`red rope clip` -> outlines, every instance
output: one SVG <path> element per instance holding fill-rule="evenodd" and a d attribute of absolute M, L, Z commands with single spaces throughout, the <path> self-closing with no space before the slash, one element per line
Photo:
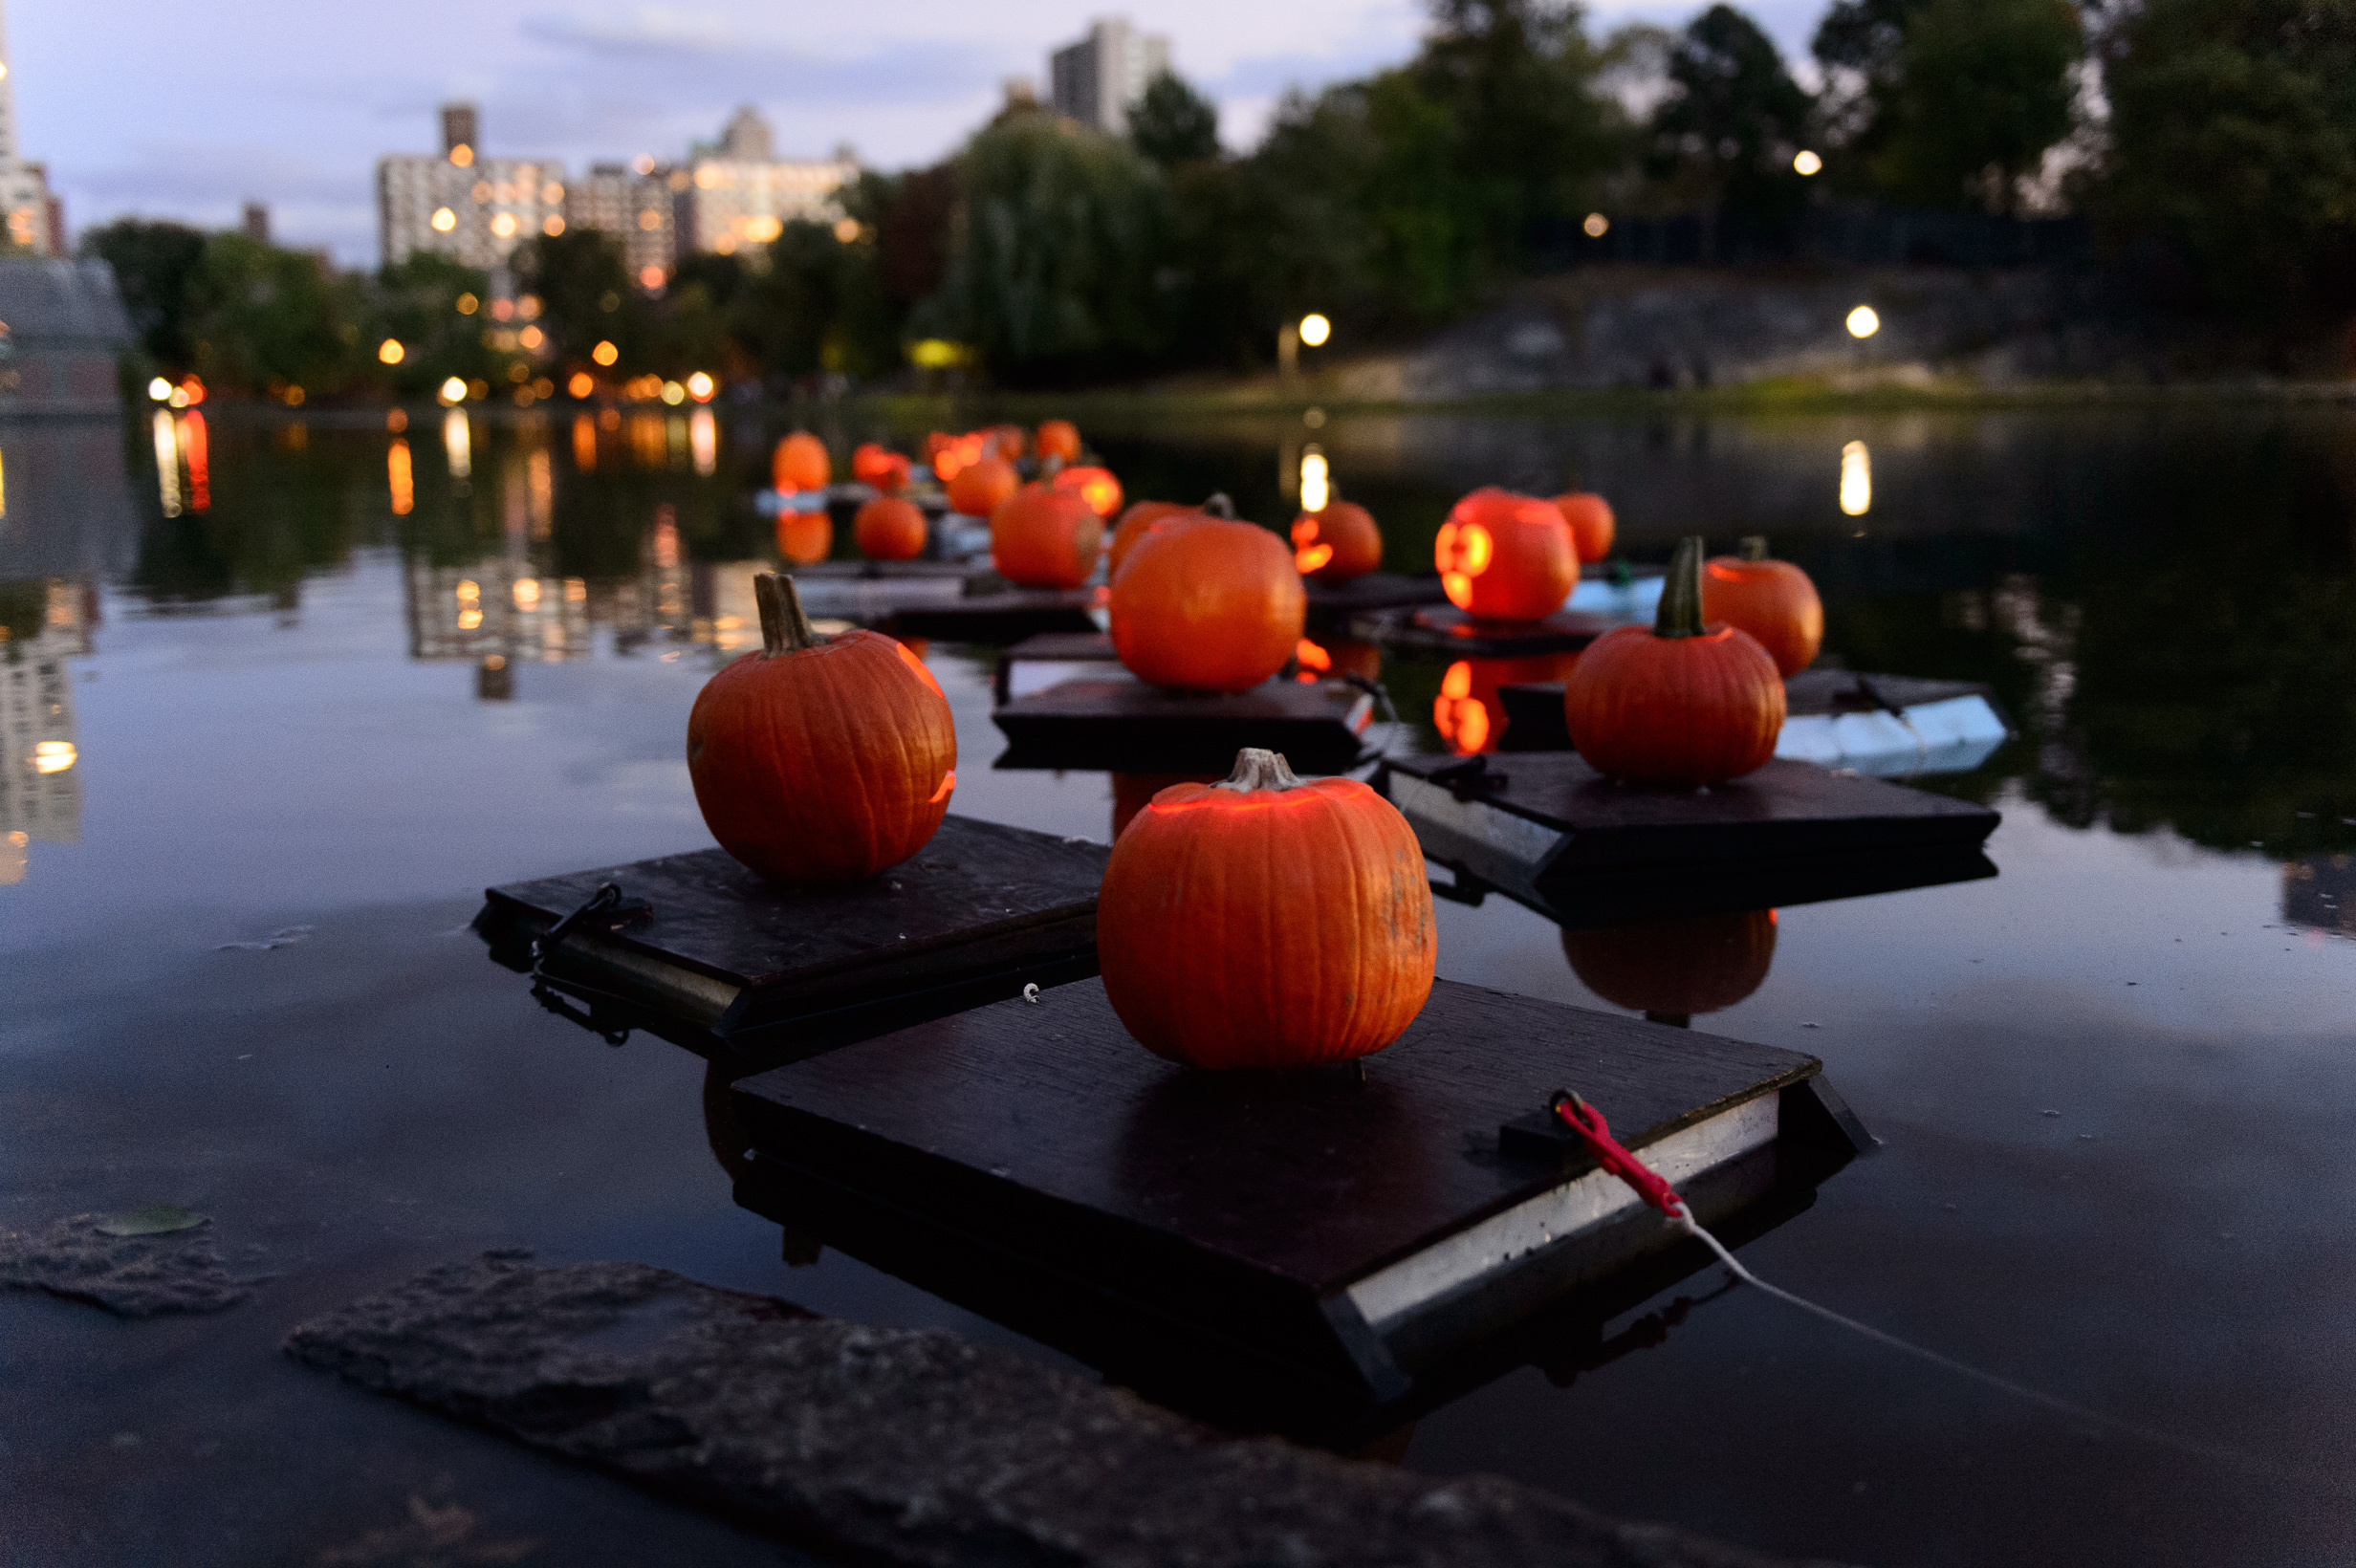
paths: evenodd
<path fill-rule="evenodd" d="M 1582 1137 L 1602 1167 L 1630 1186 L 1647 1204 L 1672 1218 L 1682 1218 L 1690 1212 L 1686 1204 L 1666 1180 L 1647 1166 L 1613 1137 L 1602 1113 L 1576 1094 L 1562 1089 L 1551 1098 L 1548 1110 Z"/>

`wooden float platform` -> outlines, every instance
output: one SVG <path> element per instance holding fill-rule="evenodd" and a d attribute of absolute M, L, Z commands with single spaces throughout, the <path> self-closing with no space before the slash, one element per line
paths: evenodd
<path fill-rule="evenodd" d="M 1278 678 L 1239 694 L 1181 692 L 1153 687 L 1126 674 L 1069 679 L 1002 704 L 992 718 L 1010 742 L 996 768 L 1225 774 L 1245 746 L 1279 751 L 1298 773 L 1338 773 L 1358 763 L 1374 708 L 1373 694 L 1341 681 L 1301 682 Z"/>
<path fill-rule="evenodd" d="M 1500 1369 L 1499 1349 L 1535 1321 L 1584 1306 L 1595 1323 L 1711 1261 L 1545 1116 L 1551 1095 L 1567 1087 L 1599 1105 L 1620 1138 L 1677 1185 L 1703 1221 L 1739 1238 L 1801 1208 L 1817 1184 L 1870 1143 L 1808 1056 L 1444 981 L 1398 1043 L 1362 1062 L 1287 1071 L 1202 1072 L 1160 1060 L 1131 1039 L 1093 979 L 932 1021 L 738 1081 L 731 1103 L 752 1151 L 735 1190 L 744 1207 L 1081 1360 L 1153 1398 L 1233 1426 L 1320 1436 L 1382 1429 Z"/>
<path fill-rule="evenodd" d="M 1449 657 L 1500 657 L 1580 650 L 1625 621 L 1602 614 L 1565 609 L 1537 621 L 1479 620 L 1448 605 L 1379 611 L 1355 617 L 1349 621 L 1350 634 L 1394 648 Z"/>
<path fill-rule="evenodd" d="M 993 672 L 993 698 L 999 705 L 1078 677 L 1118 678 L 1125 673 L 1108 634 L 1069 632 L 1039 635 L 1000 650 Z"/>
<path fill-rule="evenodd" d="M 967 594 L 951 599 L 902 606 L 891 612 L 884 628 L 897 636 L 922 636 L 945 642 L 1008 645 L 1048 633 L 1089 634 L 1100 632 L 1097 589 L 1067 590 L 1018 589 Z"/>
<path fill-rule="evenodd" d="M 1776 751 L 1778 757 L 1886 775 L 1970 771 L 2011 737 L 2011 728 L 1995 704 L 1992 688 L 1982 684 L 1828 669 L 1807 669 L 1786 680 L 1787 720 Z M 1563 682 L 1503 683 L 1497 689 L 1507 725 L 1498 750 L 1511 752 L 1566 751 L 1572 748 L 1563 714 Z"/>
<path fill-rule="evenodd" d="M 532 974 L 534 943 L 610 882 L 623 906 L 577 924 L 540 962 L 537 978 L 572 1005 L 556 1009 L 604 1034 L 640 1027 L 719 1059 L 774 1061 L 1019 992 L 1024 983 L 1057 984 L 1095 972 L 1095 901 L 1108 851 L 1102 845 L 951 815 L 916 857 L 849 888 L 794 889 L 766 882 L 717 848 L 491 888 L 473 925 L 501 964 Z"/>
<path fill-rule="evenodd" d="M 2000 816 L 1988 807 L 1780 758 L 1743 777 L 1706 791 L 1671 791 L 1626 785 L 1604 778 L 1574 752 L 1536 752 L 1462 758 L 1387 758 L 1375 781 L 1413 826 L 1429 858 L 1472 878 L 1467 893 L 1491 886 L 1571 924 L 1601 925 L 1714 909 L 1768 907 L 1995 875 L 1980 850 Z"/>
<path fill-rule="evenodd" d="M 1345 631 L 1355 617 L 1385 609 L 1445 605 L 1447 601 L 1438 575 L 1411 576 L 1377 572 L 1333 585 L 1305 579 L 1307 626 L 1313 630 Z"/>

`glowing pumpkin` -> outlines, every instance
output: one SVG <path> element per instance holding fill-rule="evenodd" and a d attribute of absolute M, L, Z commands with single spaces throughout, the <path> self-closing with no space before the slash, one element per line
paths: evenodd
<path fill-rule="evenodd" d="M 1306 597 L 1289 550 L 1276 534 L 1252 523 L 1198 515 L 1167 519 L 1131 552 L 1110 592 L 1110 633 L 1117 655 L 1131 672 L 1155 686 L 1237 692 L 1265 682 L 1292 660 L 1305 624 Z"/>
<path fill-rule="evenodd" d="M 1081 442 L 1076 427 L 1071 422 L 1056 419 L 1043 422 L 1037 428 L 1035 439 L 1036 450 L 1041 459 L 1055 458 L 1068 463 L 1077 461 L 1081 456 Z"/>
<path fill-rule="evenodd" d="M 784 560 L 793 565 L 810 565 L 827 558 L 832 549 L 833 526 L 829 513 L 822 509 L 806 512 L 787 511 L 777 516 L 775 530 L 779 554 Z"/>
<path fill-rule="evenodd" d="M 921 555 L 928 540 L 928 526 L 922 511 L 912 503 L 899 496 L 885 495 L 869 500 L 861 507 L 854 519 L 855 539 L 862 554 L 873 560 L 908 560 Z"/>
<path fill-rule="evenodd" d="M 984 439 L 979 433 L 952 436 L 936 431 L 928 434 L 926 444 L 926 455 L 937 477 L 945 484 L 951 482 L 959 472 L 987 456 Z"/>
<path fill-rule="evenodd" d="M 720 847 L 765 879 L 795 884 L 836 885 L 855 882 L 914 856 L 937 832 L 955 784 L 955 733 L 949 704 L 927 668 L 897 642 L 862 629 L 821 639 L 812 630 L 790 578 L 763 573 L 754 579 L 765 645 L 720 669 L 699 693 L 688 719 L 687 753 L 698 807 Z"/>
<path fill-rule="evenodd" d="M 1105 991 L 1122 1022 L 1147 1050 L 1198 1068 L 1277 1067 L 1341 1061 L 1381 1050 L 1406 1030 L 1429 995 L 1436 953 L 1432 903 L 1421 845 L 1398 810 L 1363 783 L 1341 777 L 1302 783 L 1274 752 L 1248 748 L 1220 785 L 1178 784 L 1159 792 L 1116 839 L 1099 900 L 1098 949 Z"/>
<path fill-rule="evenodd" d="M 1320 512 L 1301 513 L 1290 529 L 1298 568 L 1305 577 L 1327 582 L 1341 582 L 1362 577 L 1378 569 L 1382 555 L 1382 538 L 1377 525 L 1365 509 L 1348 501 L 1333 500 Z"/>
<path fill-rule="evenodd" d="M 1777 912 L 1766 909 L 1705 915 L 1600 930 L 1562 930 L 1560 945 L 1581 982 L 1603 1000 L 1663 1021 L 1684 1024 L 1695 1015 L 1730 1008 L 1755 993 L 1770 972 L 1778 933 Z"/>
<path fill-rule="evenodd" d="M 1702 585 L 1703 615 L 1706 621 L 1722 621 L 1751 634 L 1768 652 L 1786 678 L 1807 667 L 1822 645 L 1824 617 L 1819 596 L 1805 571 L 1792 563 L 1769 559 L 1763 536 L 1744 538 L 1742 555 L 1712 558 L 1704 567 Z"/>
<path fill-rule="evenodd" d="M 856 447 L 852 460 L 852 477 L 888 493 L 900 490 L 907 484 L 911 471 L 909 459 L 876 443 L 865 443 Z"/>
<path fill-rule="evenodd" d="M 1771 759 L 1785 714 L 1785 690 L 1774 660 L 1752 636 L 1733 626 L 1705 624 L 1702 617 L 1701 539 L 1682 539 L 1668 573 L 1655 627 L 1622 626 L 1588 646 L 1565 682 L 1565 719 L 1573 744 L 1586 761 L 1607 776 L 1640 783 L 1689 788 L 1713 785 L 1754 771 Z"/>
<path fill-rule="evenodd" d="M 831 460 L 823 443 L 808 431 L 795 431 L 783 438 L 773 452 L 773 479 L 775 489 L 789 494 L 802 490 L 822 490 L 831 479 Z"/>
<path fill-rule="evenodd" d="M 1062 468 L 1055 473 L 1051 482 L 1055 488 L 1072 490 L 1080 494 L 1100 518 L 1109 517 L 1122 507 L 1123 490 L 1118 479 L 1107 469 L 1093 466 Z"/>
<path fill-rule="evenodd" d="M 948 496 L 950 507 L 960 514 L 989 518 L 1000 503 L 1013 494 L 1021 483 L 1012 464 L 1003 459 L 987 455 L 956 469 L 948 480 Z"/>
<path fill-rule="evenodd" d="M 1102 520 L 1075 491 L 1032 483 L 1014 491 L 990 513 L 993 568 L 1010 582 L 1038 588 L 1068 589 L 1080 587 L 1094 570 L 1103 542 Z"/>
<path fill-rule="evenodd" d="M 1616 535 L 1616 520 L 1611 507 L 1601 495 L 1590 492 L 1567 492 L 1554 497 L 1554 504 L 1571 531 L 1578 558 L 1583 563 L 1601 561 L 1608 555 Z"/>
<path fill-rule="evenodd" d="M 1559 610 L 1578 581 L 1579 564 L 1567 523 L 1551 503 L 1487 486 L 1461 498 L 1442 526 L 1435 540 L 1435 559 L 1448 599 L 1460 610 L 1485 620 L 1539 620 Z"/>

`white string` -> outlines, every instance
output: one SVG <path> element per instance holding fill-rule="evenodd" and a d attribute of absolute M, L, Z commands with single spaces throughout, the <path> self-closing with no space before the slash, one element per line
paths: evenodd
<path fill-rule="evenodd" d="M 2344 1495 L 2356 1495 L 2356 1488 L 2341 1478 L 2282 1465 L 2109 1416 L 1974 1366 L 1838 1313 L 1759 1278 L 1692 1217 L 1681 1197 L 1672 1197 L 1677 1206 L 1669 1217 L 1707 1247 L 1737 1279 L 1765 1294 L 1884 1345 L 1917 1358 L 2080 1423 L 2109 1429 L 2161 1447 L 2237 1468 L 2262 1471 L 2273 1477 L 2297 1479 Z"/>

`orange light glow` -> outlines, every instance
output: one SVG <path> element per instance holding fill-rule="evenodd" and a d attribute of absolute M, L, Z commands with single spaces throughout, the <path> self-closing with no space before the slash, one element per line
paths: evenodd
<path fill-rule="evenodd" d="M 1065 468 L 1056 474 L 1053 483 L 1056 489 L 1076 490 L 1099 517 L 1108 517 L 1121 508 L 1123 497 L 1123 489 L 1118 480 L 1108 469 L 1093 467 Z"/>
<path fill-rule="evenodd" d="M 1298 550 L 1296 556 L 1297 569 L 1304 576 L 1313 573 L 1331 561 L 1335 553 L 1332 545 L 1320 543 Z"/>
<path fill-rule="evenodd" d="M 414 500 L 412 461 L 409 446 L 404 438 L 397 438 L 392 442 L 388 454 L 388 479 L 391 511 L 397 516 L 407 516 L 413 509 Z"/>
<path fill-rule="evenodd" d="M 1443 588 L 1451 603 L 1460 609 L 1469 609 L 1472 601 L 1472 579 L 1484 573 L 1494 557 L 1494 538 L 1484 524 L 1449 522 L 1443 524 L 1435 540 L 1435 561 L 1441 573 Z"/>
<path fill-rule="evenodd" d="M 190 510 L 199 512 L 207 511 L 209 504 L 208 459 L 208 440 L 205 417 L 192 408 L 179 419 L 180 443 L 188 476 L 188 505 Z"/>
<path fill-rule="evenodd" d="M 178 388 L 185 396 L 188 406 L 200 404 L 206 400 L 206 389 L 204 384 L 196 375 L 190 374 L 183 379 Z"/>
<path fill-rule="evenodd" d="M 905 643 L 895 643 L 896 650 L 904 662 L 937 694 L 944 694 L 936 678 L 920 657 Z M 942 789 L 945 794 L 949 785 L 946 781 Z M 934 800 L 942 799 L 942 794 L 935 794 Z M 953 783 L 953 770 L 949 775 L 949 781 Z"/>
<path fill-rule="evenodd" d="M 953 438 L 936 433 L 927 443 L 932 448 L 931 461 L 936 475 L 944 484 L 987 454 L 989 437 L 986 432 L 971 432 Z"/>
<path fill-rule="evenodd" d="M 1452 664 L 1444 675 L 1440 694 L 1451 699 L 1462 699 L 1469 695 L 1472 689 L 1472 670 L 1469 662 L 1459 660 Z"/>
<path fill-rule="evenodd" d="M 1296 660 L 1306 670 L 1326 671 L 1332 668 L 1332 658 L 1320 644 L 1303 638 L 1297 645 Z"/>
<path fill-rule="evenodd" d="M 1456 754 L 1469 754 L 1480 751 L 1487 745 L 1492 728 L 1486 705 L 1472 695 L 1473 674 L 1470 662 L 1458 660 L 1445 672 L 1433 710 L 1434 728 Z"/>
<path fill-rule="evenodd" d="M 955 787 L 956 773 L 953 769 L 946 773 L 940 784 L 928 800 L 927 804 L 939 803 L 948 798 Z"/>
<path fill-rule="evenodd" d="M 594 471 L 596 455 L 596 431 L 595 423 L 588 414 L 584 413 L 577 416 L 572 427 L 573 453 L 576 469 L 580 472 Z"/>

